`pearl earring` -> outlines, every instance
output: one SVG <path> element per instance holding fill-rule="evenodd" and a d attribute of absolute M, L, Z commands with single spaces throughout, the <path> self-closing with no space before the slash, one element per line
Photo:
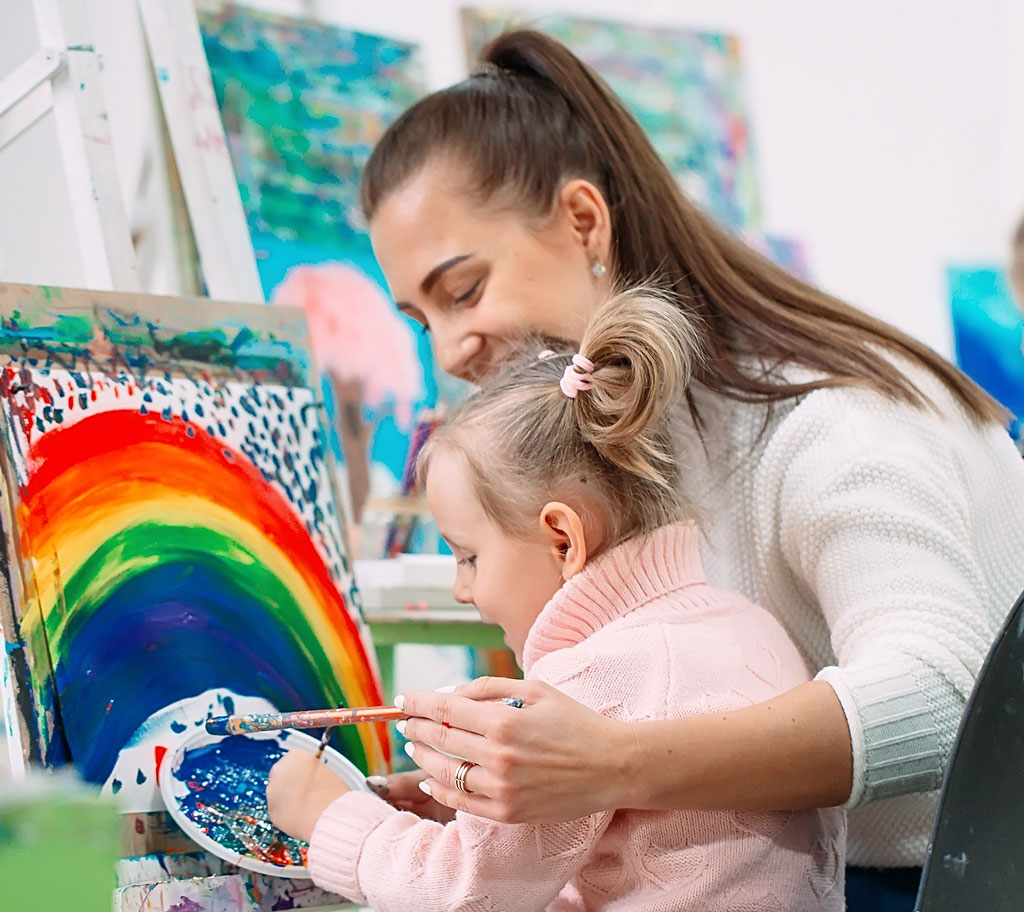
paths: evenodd
<path fill-rule="evenodd" d="M 600 278 L 606 274 L 607 270 L 603 263 L 597 258 L 591 266 L 591 272 L 595 278 Z"/>

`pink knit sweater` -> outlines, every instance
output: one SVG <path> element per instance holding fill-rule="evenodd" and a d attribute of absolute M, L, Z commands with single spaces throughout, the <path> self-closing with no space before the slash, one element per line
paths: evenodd
<path fill-rule="evenodd" d="M 475 912 L 606 909 L 794 912 L 843 909 L 844 815 L 837 809 L 803 812 L 606 811 L 560 825 L 506 825 L 462 813 L 446 826 L 394 809 L 372 794 L 350 792 L 331 804 L 315 826 L 309 853 L 309 867 L 316 883 L 378 910 L 457 910 Z M 809 679 L 804 662 L 777 621 L 742 596 L 708 586 L 699 563 L 697 531 L 690 525 L 663 527 L 645 540 L 629 542 L 592 561 L 548 602 L 530 631 L 523 651 L 526 678 L 543 680 L 601 713 L 622 720 L 660 720 L 728 710 L 764 700 Z"/>

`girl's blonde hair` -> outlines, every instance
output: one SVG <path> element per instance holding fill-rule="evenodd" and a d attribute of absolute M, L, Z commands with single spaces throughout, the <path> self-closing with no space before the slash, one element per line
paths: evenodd
<path fill-rule="evenodd" d="M 613 294 L 592 316 L 579 351 L 595 365 L 586 379 L 593 385 L 570 399 L 559 385 L 576 352 L 569 350 L 531 355 L 503 370 L 460 406 L 422 449 L 418 463 L 419 480 L 425 481 L 432 456 L 441 448 L 458 454 L 465 461 L 477 498 L 492 522 L 509 535 L 523 538 L 534 528 L 543 506 L 554 499 L 576 500 L 585 516 L 600 524 L 604 549 L 677 520 L 696 516 L 695 506 L 687 502 L 680 484 L 681 465 L 674 416 L 698 359 L 698 333 L 683 309 L 666 293 L 646 286 Z"/>

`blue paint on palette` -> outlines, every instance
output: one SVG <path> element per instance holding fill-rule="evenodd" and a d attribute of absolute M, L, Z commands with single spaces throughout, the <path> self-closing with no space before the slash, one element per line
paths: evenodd
<path fill-rule="evenodd" d="M 188 792 L 178 800 L 181 811 L 213 840 L 231 852 L 282 866 L 304 865 L 307 844 L 286 834 L 271 823 L 267 812 L 266 789 L 270 769 L 287 752 L 276 739 L 257 739 L 244 736 L 232 736 L 211 744 L 200 746 L 186 752 L 179 767 L 174 773 L 175 778 L 187 784 Z"/>

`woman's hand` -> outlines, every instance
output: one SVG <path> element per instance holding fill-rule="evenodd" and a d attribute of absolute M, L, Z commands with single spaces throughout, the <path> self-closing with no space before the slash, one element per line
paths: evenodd
<path fill-rule="evenodd" d="M 350 790 L 343 780 L 312 754 L 301 750 L 293 750 L 286 753 L 270 770 L 267 788 L 268 813 L 272 822 L 283 831 L 296 838 L 309 841 L 316 823 L 326 808 L 336 799 Z"/>
<path fill-rule="evenodd" d="M 379 796 L 399 810 L 411 812 L 422 818 L 431 820 L 444 824 L 454 819 L 456 811 L 439 803 L 420 788 L 420 784 L 428 777 L 421 769 L 384 776 L 369 776 L 366 781 L 369 787 Z"/>
<path fill-rule="evenodd" d="M 562 822 L 614 807 L 634 806 L 628 775 L 633 739 L 629 726 L 596 713 L 542 682 L 483 677 L 457 689 L 455 693 L 409 692 L 401 698 L 404 711 L 412 717 L 405 722 L 405 736 L 411 741 L 411 757 L 430 776 L 422 784 L 440 804 L 503 822 L 522 823 Z M 461 761 L 445 755 L 451 754 L 477 764 L 466 773 L 465 784 L 470 793 L 459 792 L 453 783 Z M 518 696 L 525 704 L 520 709 L 489 701 Z"/>
<path fill-rule="evenodd" d="M 415 762 L 430 776 L 422 783 L 441 804 L 502 822 L 558 823 L 599 811 L 617 808 L 715 810 L 769 810 L 829 807 L 844 803 L 850 795 L 853 774 L 851 739 L 846 715 L 831 685 L 821 681 L 806 682 L 763 703 L 725 712 L 657 721 L 621 722 L 602 716 L 542 682 L 482 677 L 451 694 L 420 692 L 404 694 L 405 728 Z M 465 784 L 472 794 L 461 793 L 453 786 L 460 761 L 438 751 L 477 763 L 466 773 Z M 518 696 L 525 704 L 521 710 L 489 701 Z"/>

